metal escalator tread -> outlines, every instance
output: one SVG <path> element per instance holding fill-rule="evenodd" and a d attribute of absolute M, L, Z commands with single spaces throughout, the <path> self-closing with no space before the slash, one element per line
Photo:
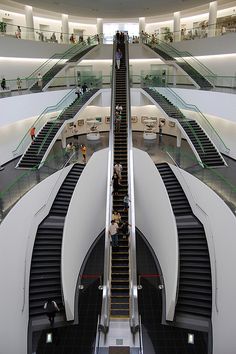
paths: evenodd
<path fill-rule="evenodd" d="M 179 271 L 178 297 L 175 314 L 176 316 L 193 315 L 204 318 L 211 318 L 212 298 L 212 288 L 211 269 L 209 253 L 207 241 L 203 226 L 193 213 L 183 190 L 182 191 L 183 195 L 186 197 L 182 199 L 182 203 L 186 206 L 186 212 L 181 215 L 180 216 L 174 206 L 175 202 L 170 196 L 170 200 L 176 220 L 179 243 L 179 262 L 180 266 Z M 180 192 L 182 188 L 171 168 L 167 163 L 156 164 L 165 185 L 172 176 L 176 186 Z M 172 191 L 168 190 L 167 186 L 167 193 L 171 196 Z"/>
<path fill-rule="evenodd" d="M 78 180 L 85 165 L 81 165 L 75 164 L 66 177 L 59 190 L 50 211 L 48 215 L 41 223 L 38 228 L 33 249 L 30 274 L 29 297 L 29 317 L 42 316 L 44 313 L 43 304 L 48 298 L 52 298 L 62 307 L 63 300 L 62 300 L 61 277 L 61 249 L 65 216 L 68 210 L 69 202 L 60 205 L 62 216 L 58 215 L 58 210 L 54 208 L 54 204 L 57 203 L 57 199 L 64 184 L 71 183 L 72 179 L 73 181 L 72 185 L 75 187 Z M 71 199 L 73 193 L 73 189 L 67 192 Z M 75 178 L 77 172 L 77 182 Z"/>
<path fill-rule="evenodd" d="M 124 64 L 125 57 L 124 46 L 120 45 L 123 55 L 121 62 L 120 70 L 116 70 L 115 105 L 119 104 L 123 107 L 121 124 L 120 125 L 120 132 L 114 131 L 114 162 L 118 161 L 123 165 L 121 187 L 120 187 L 118 196 L 113 195 L 113 209 L 118 211 L 121 215 L 123 221 L 128 220 L 128 216 L 127 212 L 123 210 L 123 198 L 128 192 L 127 167 L 127 127 L 126 104 L 126 68 Z M 129 318 L 129 250 L 128 239 L 123 239 L 123 237 L 119 235 L 119 248 L 112 248 L 111 273 L 111 295 L 110 314 L 111 318 Z"/>

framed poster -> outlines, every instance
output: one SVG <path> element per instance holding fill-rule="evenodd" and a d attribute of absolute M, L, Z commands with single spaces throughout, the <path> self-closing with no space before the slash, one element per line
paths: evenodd
<path fill-rule="evenodd" d="M 78 126 L 83 126 L 84 124 L 84 120 L 82 119 L 80 120 L 78 120 Z"/>
<path fill-rule="evenodd" d="M 175 127 L 175 122 L 171 121 L 169 121 L 168 125 L 171 127 Z"/>
<path fill-rule="evenodd" d="M 141 123 L 144 124 L 144 120 L 147 120 L 149 118 L 146 116 L 141 116 Z"/>
<path fill-rule="evenodd" d="M 138 121 L 138 117 L 136 116 L 131 116 L 131 122 L 133 123 L 137 123 Z"/>
<path fill-rule="evenodd" d="M 105 123 L 108 124 L 110 123 L 110 116 L 105 116 Z"/>

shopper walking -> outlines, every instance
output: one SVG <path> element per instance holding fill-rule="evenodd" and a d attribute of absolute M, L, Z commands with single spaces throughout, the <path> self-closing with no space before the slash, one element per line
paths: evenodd
<path fill-rule="evenodd" d="M 6 79 L 3 77 L 1 81 L 1 86 L 2 90 L 5 90 L 6 88 Z"/>
<path fill-rule="evenodd" d="M 119 178 L 117 174 L 115 173 L 114 173 L 112 178 L 113 186 L 113 194 L 114 196 L 118 195 L 119 189 Z"/>
<path fill-rule="evenodd" d="M 31 127 L 30 130 L 30 134 L 32 142 L 33 141 L 35 140 L 35 131 L 36 131 L 35 127 Z"/>
<path fill-rule="evenodd" d="M 83 158 L 83 162 L 86 163 L 87 148 L 86 147 L 83 143 L 81 146 L 81 151 Z"/>

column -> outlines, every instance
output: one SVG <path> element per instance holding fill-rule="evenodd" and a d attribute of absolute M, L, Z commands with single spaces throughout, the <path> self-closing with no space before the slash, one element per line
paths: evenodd
<path fill-rule="evenodd" d="M 97 33 L 100 37 L 100 42 L 102 45 L 103 41 L 104 34 L 103 31 L 103 19 L 101 18 L 97 18 Z"/>
<path fill-rule="evenodd" d="M 69 28 L 68 15 L 66 14 L 62 14 L 62 27 L 61 25 L 62 31 L 62 39 L 63 37 L 62 41 L 63 43 L 68 44 L 69 42 Z"/>
<path fill-rule="evenodd" d="M 176 78 L 177 73 L 177 69 L 174 65 L 173 67 L 173 86 L 176 86 L 177 76 Z"/>
<path fill-rule="evenodd" d="M 34 25 L 33 14 L 33 10 L 32 6 L 25 5 L 25 13 L 26 27 L 26 38 L 28 39 L 35 40 Z"/>
<path fill-rule="evenodd" d="M 180 35 L 181 37 L 180 28 L 180 12 L 174 12 L 174 24 L 173 28 L 174 34 L 174 39 L 173 37 L 174 42 L 180 41 Z"/>
<path fill-rule="evenodd" d="M 143 39 L 141 34 L 143 30 L 144 33 L 145 31 L 145 17 L 140 17 L 139 20 L 139 43 L 143 43 L 142 42 Z"/>
<path fill-rule="evenodd" d="M 209 7 L 209 12 L 208 29 L 208 37 L 214 37 L 216 34 L 216 29 L 217 11 L 217 1 L 212 1 L 214 2 L 210 2 Z"/>

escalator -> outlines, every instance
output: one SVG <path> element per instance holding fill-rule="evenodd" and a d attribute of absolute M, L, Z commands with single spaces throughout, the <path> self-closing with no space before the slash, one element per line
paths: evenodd
<path fill-rule="evenodd" d="M 115 88 L 115 105 L 120 105 L 123 107 L 121 123 L 120 124 L 120 130 L 114 132 L 114 163 L 118 162 L 123 166 L 121 185 L 119 191 L 119 195 L 113 195 L 113 210 L 117 210 L 120 214 L 123 222 L 128 220 L 128 212 L 123 210 L 123 197 L 128 194 L 128 184 L 127 167 L 128 163 L 127 148 L 127 108 L 126 76 L 126 69 L 127 71 L 125 56 L 125 43 L 120 43 L 119 48 L 121 49 L 123 57 L 122 56 L 120 70 L 116 69 L 115 78 L 116 83 Z M 117 318 L 129 318 L 129 251 L 128 238 L 124 239 L 121 234 L 119 237 L 119 248 L 112 248 L 112 257 L 111 262 L 112 266 L 111 279 L 111 299 L 110 316 Z"/>
<path fill-rule="evenodd" d="M 169 61 L 173 62 L 178 66 L 191 77 L 194 82 L 202 89 L 209 89 L 213 88 L 213 86 L 204 76 L 185 60 L 181 57 L 181 60 L 177 60 L 167 51 L 164 50 L 166 49 L 162 46 L 158 46 L 154 47 L 150 45 L 146 44 L 147 46 L 153 50 L 168 64 Z"/>
<path fill-rule="evenodd" d="M 170 117 L 178 120 L 194 147 L 201 161 L 206 165 L 210 167 L 216 167 L 225 166 L 224 160 L 219 152 L 213 143 L 198 123 L 194 120 L 188 120 L 181 111 L 164 96 L 155 90 L 148 88 L 143 89 L 151 96 L 166 113 Z"/>
<path fill-rule="evenodd" d="M 70 63 L 75 63 L 84 56 L 96 46 L 97 45 L 93 45 L 88 47 L 84 46 L 86 48 L 81 50 L 81 46 L 82 45 L 78 46 L 77 52 L 70 54 L 63 56 L 63 60 L 58 60 L 58 62 L 49 69 L 42 77 L 42 87 L 39 87 L 37 80 L 30 88 L 30 91 L 35 92 L 41 92 L 50 81 L 62 70 Z"/>
<path fill-rule="evenodd" d="M 88 100 L 99 90 L 97 89 L 93 89 L 83 94 L 81 98 L 76 99 L 64 110 L 62 112 L 56 120 L 56 121 L 47 122 L 40 131 L 37 135 L 34 141 L 30 144 L 28 148 L 19 161 L 17 168 L 32 168 L 36 166 L 39 167 L 40 164 L 51 143 L 55 138 L 63 125 L 66 121 L 74 118 L 74 117 Z"/>
<path fill-rule="evenodd" d="M 43 308 L 44 303 L 50 298 L 56 301 L 58 305 L 62 310 L 63 304 L 61 282 L 61 254 L 63 231 L 65 218 L 69 207 L 70 201 L 76 185 L 85 166 L 81 164 L 75 164 L 70 171 L 61 186 L 58 192 L 48 215 L 38 227 L 32 254 L 30 275 L 29 296 L 29 317 L 32 318 L 43 316 L 45 316 L 45 312 Z"/>
<path fill-rule="evenodd" d="M 176 221 L 178 234 L 179 252 L 179 277 L 178 298 L 175 311 L 175 321 L 184 321 L 187 316 L 196 320 L 196 323 L 205 323 L 205 330 L 207 330 L 211 319 L 212 303 L 212 284 L 210 259 L 207 241 L 204 228 L 201 223 L 193 213 L 187 198 L 180 184 L 172 170 L 167 163 L 162 163 L 156 165 L 166 187 Z"/>

